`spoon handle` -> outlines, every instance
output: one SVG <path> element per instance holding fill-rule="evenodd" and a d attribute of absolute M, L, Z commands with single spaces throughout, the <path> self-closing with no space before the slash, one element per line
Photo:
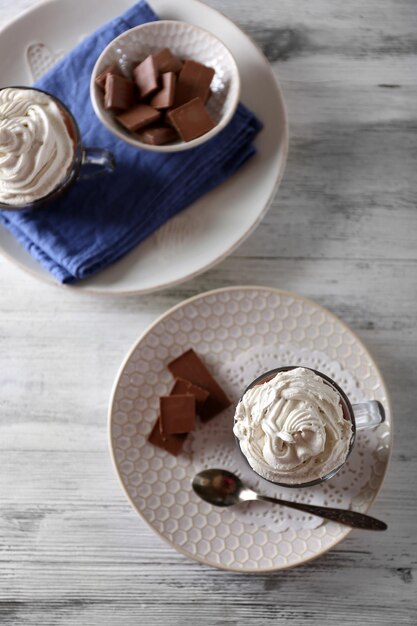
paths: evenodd
<path fill-rule="evenodd" d="M 262 496 L 258 495 L 257 499 L 281 505 L 299 510 L 355 528 L 370 530 L 387 530 L 387 524 L 370 516 L 350 510 L 324 507 L 317 505 L 313 505 L 295 502 L 281 500 L 267 496 Z"/>

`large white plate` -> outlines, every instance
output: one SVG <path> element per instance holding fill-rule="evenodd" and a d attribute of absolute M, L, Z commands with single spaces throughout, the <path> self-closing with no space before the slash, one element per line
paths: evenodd
<path fill-rule="evenodd" d="M 127 356 L 117 377 L 110 402 L 109 421 L 110 446 L 117 474 L 130 501 L 146 522 L 169 544 L 188 557 L 215 567 L 243 572 L 271 571 L 295 566 L 317 557 L 333 547 L 351 531 L 335 522 L 326 522 L 316 528 L 297 528 L 294 524 L 282 533 L 244 521 L 234 510 L 214 507 L 200 500 L 192 491 L 191 482 L 200 461 L 201 450 L 185 450 L 176 458 L 149 443 L 147 439 L 159 412 L 159 396 L 169 393 L 173 381 L 166 364 L 190 347 L 197 351 L 217 377 L 223 365 L 228 366 L 251 346 L 292 345 L 313 352 L 318 350 L 341 365 L 341 370 L 352 375 L 364 397 L 381 401 L 386 410 L 386 422 L 375 429 L 378 441 L 374 450 L 375 462 L 366 482 L 352 499 L 352 508 L 366 513 L 377 494 L 385 475 L 391 448 L 391 408 L 384 382 L 374 361 L 360 340 L 335 316 L 315 303 L 295 294 L 270 288 L 254 287 L 233 287 L 204 293 L 181 303 L 163 315 L 147 329 Z M 335 380 L 343 385 L 343 374 L 334 371 Z M 218 457 L 209 464 L 219 467 Z M 233 442 L 231 454 L 239 454 Z"/>
<path fill-rule="evenodd" d="M 288 144 L 288 131 L 283 96 L 268 62 L 252 41 L 225 16 L 196 0 L 149 0 L 152 6 L 162 19 L 176 19 L 193 23 L 213 32 L 226 43 L 235 57 L 240 70 L 242 86 L 241 100 L 254 111 L 265 127 L 256 140 L 257 155 L 229 181 L 205 196 L 182 213 L 171 220 L 132 252 L 108 269 L 81 283 L 77 288 L 96 292 L 115 293 L 145 293 L 184 281 L 204 271 L 231 253 L 255 228 L 267 210 L 282 177 L 286 160 Z M 84 0 L 75 6 L 73 0 L 53 0 L 39 5 L 10 24 L 0 34 L 0 85 L 30 84 L 32 80 L 27 61 L 27 48 L 36 43 L 43 43 L 53 55 L 68 51 L 84 36 L 131 5 L 131 0 Z M 4 228 L 0 227 L 0 252 L 37 276 L 53 282 L 51 278 L 14 239 Z"/>

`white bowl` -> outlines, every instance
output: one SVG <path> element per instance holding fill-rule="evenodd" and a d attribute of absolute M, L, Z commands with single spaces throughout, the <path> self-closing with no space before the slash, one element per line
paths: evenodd
<path fill-rule="evenodd" d="M 236 110 L 240 94 L 240 78 L 236 62 L 227 47 L 213 35 L 207 31 L 191 24 L 178 21 L 162 20 L 134 27 L 111 41 L 98 58 L 92 73 L 90 87 L 90 96 L 95 113 L 105 126 L 117 137 L 136 147 L 159 152 L 175 152 L 192 148 L 202 144 L 211 139 L 227 125 Z M 207 108 L 216 123 L 215 127 L 205 134 L 189 142 L 179 140 L 175 143 L 159 146 L 145 144 L 119 124 L 112 113 L 103 108 L 103 92 L 95 83 L 95 78 L 112 63 L 117 63 L 125 76 L 130 77 L 132 69 L 149 55 L 163 48 L 168 48 L 179 58 L 193 60 L 213 68 L 215 73 L 211 86 L 212 94 L 207 103 Z"/>

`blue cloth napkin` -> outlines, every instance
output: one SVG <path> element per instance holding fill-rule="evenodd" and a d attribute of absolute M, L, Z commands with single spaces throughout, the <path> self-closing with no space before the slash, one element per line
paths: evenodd
<path fill-rule="evenodd" d="M 90 103 L 89 86 L 92 69 L 99 55 L 109 42 L 128 28 L 159 19 L 146 2 L 142 0 L 119 17 L 106 24 L 82 42 L 37 82 L 36 86 L 54 94 L 64 102 L 73 113 L 79 125 L 84 146 L 106 147 L 115 155 L 117 163 L 116 171 L 91 181 L 79 181 L 61 198 L 45 208 L 17 213 L 0 211 L 0 220 L 38 262 L 62 283 L 73 283 L 90 276 L 107 267 L 131 250 L 170 218 L 228 178 L 255 152 L 252 142 L 261 127 L 255 116 L 241 104 L 230 123 L 221 133 L 204 145 L 184 152 L 169 154 L 162 154 L 136 149 L 113 136 L 98 120 Z"/>

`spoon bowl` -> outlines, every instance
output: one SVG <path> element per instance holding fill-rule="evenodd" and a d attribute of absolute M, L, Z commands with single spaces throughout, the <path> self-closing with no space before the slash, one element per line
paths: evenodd
<path fill-rule="evenodd" d="M 234 474 L 226 470 L 220 470 L 213 469 L 209 470 L 205 470 L 199 473 L 194 477 L 192 485 L 195 492 L 204 500 L 216 506 L 227 507 L 243 501 L 241 496 L 244 486 L 241 480 Z"/>

